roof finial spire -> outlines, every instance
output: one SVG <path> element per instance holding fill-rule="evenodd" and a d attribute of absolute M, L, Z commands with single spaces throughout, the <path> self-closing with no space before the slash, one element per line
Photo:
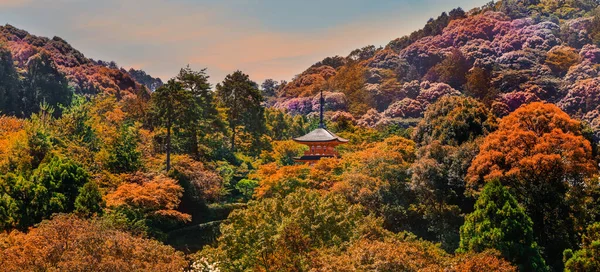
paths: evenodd
<path fill-rule="evenodd" d="M 320 93 L 320 119 L 319 128 L 325 128 L 325 125 L 323 120 L 324 104 L 323 91 L 321 88 Z"/>

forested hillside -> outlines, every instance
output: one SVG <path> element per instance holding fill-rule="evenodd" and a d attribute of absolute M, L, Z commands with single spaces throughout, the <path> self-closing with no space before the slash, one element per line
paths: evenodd
<path fill-rule="evenodd" d="M 242 71 L 233 71 L 215 86 L 210 85 L 207 71 L 183 67 L 175 77 L 164 82 L 140 70 L 119 68 L 116 63 L 89 59 L 60 38 L 40 38 L 8 25 L 0 28 L 0 253 L 0 271 L 527 271 L 600 271 L 600 196 L 598 144 L 600 129 L 600 2 L 592 0 L 504 0 L 467 11 L 458 8 L 428 21 L 424 28 L 381 47 L 366 46 L 347 55 L 324 58 L 288 82 L 269 79 L 259 85 Z M 320 91 L 324 91 L 326 128 L 350 141 L 338 147 L 339 157 L 321 159 L 312 165 L 293 161 L 308 148 L 291 140 L 319 127 Z"/>

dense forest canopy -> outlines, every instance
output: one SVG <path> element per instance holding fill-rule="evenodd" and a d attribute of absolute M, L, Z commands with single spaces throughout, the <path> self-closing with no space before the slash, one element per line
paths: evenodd
<path fill-rule="evenodd" d="M 365 46 L 342 56 L 327 57 L 288 81 L 269 79 L 258 85 L 244 71 L 234 71 L 213 87 L 206 70 L 183 67 L 175 77 L 164 82 L 140 70 L 120 68 L 116 63 L 89 59 L 60 38 L 37 37 L 10 25 L 0 28 L 0 270 L 13 271 L 555 271 L 600 271 L 600 195 L 598 146 L 600 138 L 600 2 L 592 0 L 502 0 L 467 11 L 457 8 L 428 21 L 424 27 L 383 47 Z M 318 127 L 321 90 L 323 94 L 326 127 L 350 142 L 338 147 L 339 157 L 324 158 L 311 165 L 293 161 L 308 148 L 291 140 Z"/>

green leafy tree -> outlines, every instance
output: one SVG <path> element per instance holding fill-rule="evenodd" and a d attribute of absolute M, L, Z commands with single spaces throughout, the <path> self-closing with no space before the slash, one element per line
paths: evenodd
<path fill-rule="evenodd" d="M 600 271 L 600 221 L 587 227 L 587 233 L 582 238 L 582 245 L 581 249 L 574 252 L 570 249 L 565 250 L 564 255 L 565 271 L 569 272 L 574 271 L 580 272 L 589 271 Z"/>
<path fill-rule="evenodd" d="M 131 126 L 126 125 L 121 128 L 119 135 L 119 137 L 110 151 L 107 166 L 113 173 L 120 173 L 133 172 L 137 170 L 141 167 L 141 152 L 138 151 L 137 146 L 137 137 L 136 133 Z"/>
<path fill-rule="evenodd" d="M 265 97 L 272 97 L 276 95 L 277 91 L 280 87 L 280 83 L 272 79 L 266 79 L 261 85 L 261 94 Z"/>
<path fill-rule="evenodd" d="M 304 271 L 309 263 L 311 249 L 341 246 L 352 239 L 364 217 L 360 207 L 348 204 L 342 196 L 335 194 L 329 194 L 323 195 L 316 191 L 301 190 L 282 198 L 272 198 L 250 202 L 248 208 L 236 210 L 231 213 L 226 224 L 222 225 L 221 230 L 222 234 L 217 248 L 207 248 L 207 254 L 215 254 L 219 260 L 223 269 L 229 271 L 247 271 L 251 270 L 272 271 Z"/>
<path fill-rule="evenodd" d="M 424 115 L 424 119 L 416 126 L 414 137 L 417 144 L 424 145 L 436 140 L 447 145 L 460 145 L 466 142 L 471 141 L 480 136 L 485 135 L 493 131 L 496 127 L 496 121 L 485 105 L 472 98 L 454 96 L 452 97 L 444 97 L 435 103 L 429 106 Z"/>
<path fill-rule="evenodd" d="M 263 98 L 258 89 L 257 84 L 250 80 L 249 76 L 239 71 L 235 71 L 234 73 L 227 75 L 223 82 L 216 85 L 217 92 L 216 92 L 219 103 L 226 108 L 227 120 L 229 124 L 231 140 L 230 146 L 232 151 L 236 149 L 236 138 L 241 130 L 253 136 L 253 143 L 252 148 L 255 152 L 259 146 L 260 136 L 265 132 L 265 124 L 264 107 L 261 105 Z"/>
<path fill-rule="evenodd" d="M 86 216 L 101 215 L 103 211 L 104 202 L 98 186 L 95 182 L 88 182 L 79 189 L 79 194 L 75 200 L 75 212 L 82 215 Z"/>
<path fill-rule="evenodd" d="M 258 187 L 259 183 L 258 181 L 249 179 L 241 179 L 235 186 L 236 189 L 241 192 L 243 196 L 247 199 L 251 199 L 255 188 Z"/>
<path fill-rule="evenodd" d="M 540 253 L 540 249 L 534 239 L 532 221 L 517 201 L 497 179 L 486 184 L 475 205 L 475 211 L 467 216 L 464 224 L 460 230 L 461 238 L 459 252 L 482 252 L 488 249 L 498 249 L 505 258 L 518 265 L 521 271 L 550 271 Z"/>
<path fill-rule="evenodd" d="M 420 148 L 417 153 L 417 160 L 411 167 L 411 188 L 418 201 L 412 206 L 425 220 L 426 225 L 420 228 L 428 230 L 424 237 L 436 241 L 442 242 L 442 246 L 447 250 L 454 250 L 459 244 L 459 228 L 463 223 L 463 215 L 472 211 L 473 199 L 465 196 L 465 176 L 470 165 L 479 150 L 478 139 L 495 128 L 495 121 L 485 106 L 473 98 L 463 97 L 445 97 L 428 107 L 423 120 L 418 124 L 413 137 Z"/>
<path fill-rule="evenodd" d="M 0 177 L 0 230 L 5 230 L 14 227 L 19 221 L 20 216 L 19 213 L 19 203 L 9 195 L 12 188 L 6 188 L 9 184 L 6 183 L 5 178 Z"/>
<path fill-rule="evenodd" d="M 90 180 L 89 173 L 78 164 L 70 160 L 53 156 L 48 162 L 44 162 L 34 171 L 30 178 L 14 173 L 8 173 L 0 176 L 0 218 L 2 222 L 0 228 L 4 229 L 16 227 L 21 229 L 25 229 L 49 217 L 54 213 L 75 211 L 76 205 L 76 200 L 80 194 L 80 188 Z"/>
<path fill-rule="evenodd" d="M 43 219 L 48 218 L 51 214 L 59 212 L 70 212 L 74 210 L 75 206 L 75 200 L 79 194 L 79 188 L 90 180 L 90 174 L 78 164 L 68 159 L 64 159 L 54 156 L 49 162 L 41 164 L 33 173 L 31 179 L 34 194 L 30 204 L 25 206 L 26 214 L 33 223 L 37 223 Z"/>

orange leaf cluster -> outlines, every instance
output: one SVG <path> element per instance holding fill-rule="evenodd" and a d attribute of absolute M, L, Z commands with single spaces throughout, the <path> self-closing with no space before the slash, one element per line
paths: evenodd
<path fill-rule="evenodd" d="M 516 271 L 516 267 L 512 265 L 507 261 L 492 253 L 484 253 L 465 255 L 454 257 L 448 254 L 440 248 L 429 242 L 417 240 L 403 240 L 395 238 L 388 238 L 383 241 L 363 239 L 354 243 L 341 255 L 334 254 L 323 250 L 313 261 L 313 271 Z"/>
<path fill-rule="evenodd" d="M 31 229 L 27 234 L 15 230 L 9 234 L 0 234 L 0 266 L 2 271 L 181 271 L 187 264 L 182 253 L 177 252 L 172 248 L 154 240 L 135 237 L 127 233 L 106 227 L 101 222 L 81 219 L 73 215 L 57 215 L 52 220 L 44 221 L 37 227 Z"/>
<path fill-rule="evenodd" d="M 510 177 L 520 179 L 527 179 L 543 177 L 564 177 L 565 181 L 573 177 L 588 176 L 595 172 L 595 168 L 592 158 L 590 142 L 582 136 L 581 124 L 553 105 L 536 102 L 520 108 L 500 121 L 499 130 L 487 136 L 480 148 L 480 152 L 471 165 L 468 172 L 467 179 L 472 185 L 496 178 Z"/>
<path fill-rule="evenodd" d="M 166 216 L 184 222 L 192 220 L 190 215 L 181 213 L 175 210 L 178 206 L 183 193 L 183 189 L 175 180 L 161 175 L 150 178 L 143 177 L 138 174 L 133 176 L 139 178 L 137 183 L 125 183 L 119 186 L 114 192 L 110 193 L 106 196 L 106 200 L 107 206 L 115 208 L 121 206 L 125 206 L 136 209 L 140 209 L 146 212 L 161 216 Z"/>

